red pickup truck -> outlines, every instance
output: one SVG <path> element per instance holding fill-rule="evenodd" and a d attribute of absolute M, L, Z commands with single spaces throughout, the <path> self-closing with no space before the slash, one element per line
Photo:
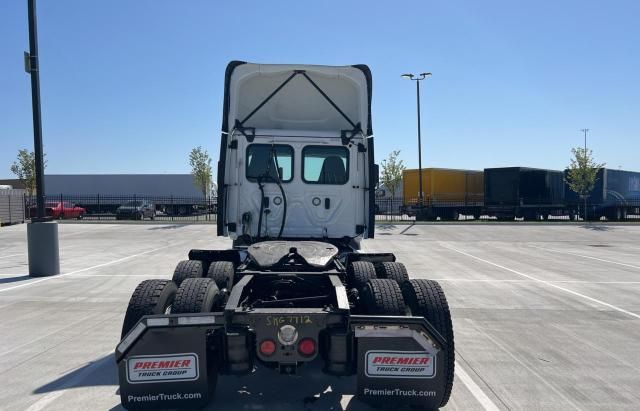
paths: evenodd
<path fill-rule="evenodd" d="M 73 218 L 82 219 L 86 213 L 86 209 L 80 207 L 68 202 L 45 202 L 45 215 L 57 219 L 69 219 Z M 29 208 L 29 213 L 31 217 L 35 217 L 37 212 L 35 205 Z"/>

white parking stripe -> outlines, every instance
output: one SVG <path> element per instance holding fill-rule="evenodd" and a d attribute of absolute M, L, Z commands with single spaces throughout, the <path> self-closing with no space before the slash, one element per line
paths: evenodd
<path fill-rule="evenodd" d="M 463 383 L 482 407 L 487 411 L 499 411 L 499 408 L 495 404 L 482 390 L 473 380 L 460 365 L 456 360 L 455 363 L 455 374 L 459 380 Z"/>
<path fill-rule="evenodd" d="M 447 278 L 433 278 L 432 281 L 451 282 L 475 282 L 498 283 L 528 283 L 537 282 L 534 280 L 525 280 L 503 279 L 469 279 Z M 553 283 L 566 283 L 589 284 L 640 284 L 640 281 L 596 281 L 574 280 L 554 280 L 548 282 Z"/>
<path fill-rule="evenodd" d="M 22 284 L 11 287 L 0 289 L 0 293 L 3 292 L 19 288 L 37 284 L 42 282 L 75 274 L 115 264 L 143 255 L 155 252 L 159 250 L 173 246 L 175 244 L 165 245 L 165 246 L 150 250 L 140 253 L 132 255 L 108 262 L 78 270 L 63 274 L 47 277 L 34 281 L 27 283 Z"/>
<path fill-rule="evenodd" d="M 580 257 L 599 261 L 617 265 L 638 269 L 640 269 L 640 266 L 624 263 L 614 261 L 585 255 L 553 249 L 546 248 L 533 245 L 530 245 L 530 247 L 546 251 L 576 256 Z"/>
<path fill-rule="evenodd" d="M 467 253 L 449 246 L 442 245 L 442 247 L 477 260 L 494 266 L 513 273 L 520 276 L 524 277 L 560 290 L 592 302 L 609 308 L 622 313 L 626 314 L 635 318 L 640 319 L 640 315 L 605 302 L 585 295 L 561 286 L 557 285 L 550 281 L 542 280 L 498 264 Z"/>

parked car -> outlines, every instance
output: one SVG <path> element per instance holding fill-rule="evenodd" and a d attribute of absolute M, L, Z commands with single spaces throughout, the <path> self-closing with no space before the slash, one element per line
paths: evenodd
<path fill-rule="evenodd" d="M 116 209 L 116 220 L 126 219 L 141 220 L 148 217 L 152 220 L 156 217 L 155 205 L 149 201 L 143 200 L 137 200 L 133 201 L 129 201 L 123 204 Z"/>
<path fill-rule="evenodd" d="M 82 219 L 86 213 L 86 209 L 69 202 L 45 202 L 45 212 L 46 216 L 56 219 L 70 219 L 74 218 L 78 219 Z M 35 217 L 37 213 L 35 204 L 29 208 L 29 213 L 30 217 Z"/>

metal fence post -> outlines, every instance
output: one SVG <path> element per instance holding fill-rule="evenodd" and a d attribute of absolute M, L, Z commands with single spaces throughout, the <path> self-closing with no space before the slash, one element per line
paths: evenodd
<path fill-rule="evenodd" d="M 174 203 L 173 194 L 171 194 L 171 221 L 174 221 Z"/>

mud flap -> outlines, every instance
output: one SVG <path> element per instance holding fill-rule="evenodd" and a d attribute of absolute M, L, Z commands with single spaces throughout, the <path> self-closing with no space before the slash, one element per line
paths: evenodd
<path fill-rule="evenodd" d="M 215 340 L 211 335 L 216 328 L 222 326 L 220 320 L 217 325 L 215 315 L 172 315 L 144 317 L 119 344 L 116 350 L 119 378 L 119 391 L 123 407 L 129 410 L 180 408 L 202 408 L 210 401 L 217 379 L 217 361 L 210 357 L 215 350 Z"/>
<path fill-rule="evenodd" d="M 421 409 L 438 409 L 445 394 L 446 386 L 445 354 L 446 342 L 423 318 L 413 317 L 368 317 L 369 321 L 363 316 L 352 316 L 352 326 L 357 347 L 357 395 L 360 400 L 376 406 L 397 406 L 407 405 Z M 386 319 L 381 323 L 382 318 Z"/>

